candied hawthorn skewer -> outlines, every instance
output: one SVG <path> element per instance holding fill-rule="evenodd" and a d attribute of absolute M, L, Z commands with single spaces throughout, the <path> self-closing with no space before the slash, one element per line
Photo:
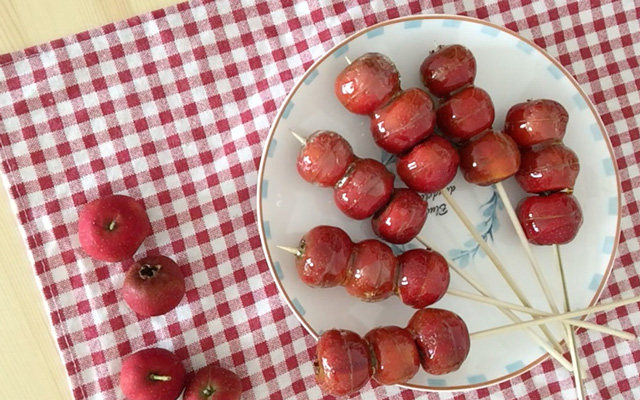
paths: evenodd
<path fill-rule="evenodd" d="M 438 301 L 445 293 L 449 284 L 449 272 L 447 262 L 439 253 L 424 249 L 409 250 L 396 258 L 389 246 L 380 241 L 371 239 L 354 244 L 345 232 L 340 228 L 328 226 L 316 226 L 302 236 L 298 248 L 278 247 L 296 256 L 296 266 L 300 279 L 310 287 L 330 287 L 343 285 L 349 294 L 364 301 L 380 301 L 396 293 L 403 303 L 415 308 L 425 307 Z"/>
<path fill-rule="evenodd" d="M 342 136 L 330 131 L 318 131 L 312 134 L 308 140 L 292 131 L 292 135 L 303 145 L 297 159 L 298 172 L 302 170 L 301 177 L 311 183 L 318 183 L 316 179 L 307 179 L 310 177 L 331 176 L 334 188 L 334 201 L 337 207 L 348 216 L 355 219 L 364 219 L 373 215 L 372 228 L 377 235 L 390 243 L 401 244 L 409 242 L 423 227 L 427 217 L 427 203 L 417 193 L 401 188 L 393 189 L 393 175 L 380 162 L 370 159 L 360 159 L 354 156 L 348 143 Z M 343 175 L 336 179 L 341 170 Z"/>
<path fill-rule="evenodd" d="M 524 235 L 529 242 L 540 245 L 553 245 L 563 289 L 564 307 L 565 312 L 570 311 L 568 290 L 559 245 L 570 242 L 575 237 L 582 222 L 582 212 L 576 199 L 570 193 L 556 192 L 561 189 L 572 191 L 579 169 L 577 157 L 572 151 L 560 144 L 555 143 L 548 145 L 537 145 L 538 149 L 531 149 L 525 152 L 529 160 L 526 169 L 525 179 L 517 179 L 526 191 L 535 192 L 555 192 L 547 196 L 529 197 L 522 200 L 518 207 L 517 211 L 519 222 L 522 226 Z M 571 355 L 578 398 L 582 399 L 584 395 L 583 380 L 583 372 L 577 356 L 577 338 L 573 329 L 567 328 L 567 342 Z"/>
<path fill-rule="evenodd" d="M 428 308 L 416 311 L 408 323 L 407 327 L 389 326 L 375 328 L 368 332 L 364 338 L 349 330 L 332 329 L 325 332 L 318 339 L 314 363 L 315 379 L 325 393 L 338 396 L 349 395 L 362 388 L 372 377 L 379 382 L 388 385 L 405 383 L 417 374 L 420 364 L 427 373 L 436 374 L 444 374 L 457 370 L 467 357 L 470 347 L 470 338 L 466 324 L 456 313 L 442 309 Z"/>
<path fill-rule="evenodd" d="M 507 113 L 504 130 L 524 149 L 521 168 L 516 175 L 516 179 L 523 189 L 530 193 L 553 193 L 548 196 L 524 198 L 518 206 L 517 219 L 512 207 L 507 209 L 521 241 L 530 253 L 529 242 L 540 245 L 553 245 L 563 289 L 564 309 L 566 313 L 570 310 L 568 290 L 559 245 L 573 240 L 582 222 L 582 213 L 577 200 L 571 195 L 579 170 L 579 163 L 576 154 L 560 143 L 565 134 L 568 121 L 568 113 L 560 103 L 546 99 L 537 99 L 514 105 Z M 577 338 L 573 329 L 565 325 L 565 333 L 573 365 L 576 393 L 579 399 L 584 399 L 583 372 L 577 356 Z M 558 192 L 562 190 L 568 190 L 570 194 Z"/>

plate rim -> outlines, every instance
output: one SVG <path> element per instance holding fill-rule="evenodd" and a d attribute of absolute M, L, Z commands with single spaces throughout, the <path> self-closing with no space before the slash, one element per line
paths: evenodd
<path fill-rule="evenodd" d="M 510 35 L 529 45 L 555 65 L 577 90 L 594 116 L 606 145 L 612 162 L 616 185 L 617 208 L 616 227 L 612 250 L 607 267 L 595 293 L 588 306 L 592 306 L 597 303 L 611 274 L 619 246 L 621 215 L 621 201 L 622 195 L 619 171 L 615 154 L 605 126 L 595 106 L 574 77 L 562 64 L 534 42 L 505 27 L 480 19 L 467 16 L 447 14 L 418 14 L 386 20 L 372 25 L 353 33 L 330 48 L 308 68 L 289 91 L 271 124 L 264 146 L 259 167 L 256 197 L 257 203 L 258 229 L 262 247 L 271 274 L 281 295 L 285 300 L 289 308 L 303 326 L 317 341 L 320 336 L 298 311 L 283 286 L 274 267 L 264 230 L 263 220 L 262 199 L 261 195 L 264 172 L 268 153 L 274 136 L 286 107 L 305 80 L 319 65 L 341 47 L 372 30 L 388 25 L 417 20 L 452 20 L 463 21 L 488 26 Z M 523 374 L 550 357 L 547 352 L 522 368 L 494 379 L 474 384 L 442 387 L 434 387 L 426 385 L 418 385 L 409 383 L 396 385 L 402 388 L 425 391 L 445 392 L 475 390 L 493 385 Z"/>

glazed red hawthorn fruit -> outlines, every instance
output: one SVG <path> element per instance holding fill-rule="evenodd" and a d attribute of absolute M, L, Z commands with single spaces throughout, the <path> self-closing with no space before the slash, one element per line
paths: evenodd
<path fill-rule="evenodd" d="M 374 357 L 374 371 L 373 378 L 381 384 L 390 385 L 405 383 L 411 379 L 419 370 L 420 360 L 417 347 L 410 333 L 405 329 L 395 326 L 376 327 L 365 335 L 365 340 L 368 342 Z"/>
<path fill-rule="evenodd" d="M 410 320 L 407 327 L 416 342 L 420 356 L 423 369 L 428 373 L 436 375 L 441 375 L 457 370 L 467 357 L 470 347 L 470 338 L 466 324 L 458 315 L 448 310 L 433 308 L 427 308 L 416 311 Z"/>
<path fill-rule="evenodd" d="M 356 392 L 368 382 L 372 375 L 372 366 L 368 344 L 364 339 L 352 331 L 332 329 L 323 333 L 318 340 L 316 348 L 316 357 L 314 362 L 315 376 L 316 381 L 324 392 L 336 396 L 343 396 Z"/>
<path fill-rule="evenodd" d="M 369 218 L 389 201 L 393 189 L 394 175 L 388 171 L 384 165 L 378 161 L 371 159 L 358 159 L 351 164 L 343 178 L 337 183 L 334 189 L 334 200 L 336 205 L 343 213 L 352 218 L 357 220 Z"/>
<path fill-rule="evenodd" d="M 418 235 L 422 229 L 426 221 L 428 208 L 427 203 L 419 194 L 412 190 L 404 188 L 401 188 L 394 191 L 388 204 L 383 208 L 377 212 L 371 220 L 372 228 L 376 235 L 388 242 L 398 244 L 404 244 L 410 241 Z"/>
<path fill-rule="evenodd" d="M 301 149 L 298 155 L 296 164 L 299 175 L 306 181 L 324 187 L 333 187 L 344 174 L 349 166 L 356 158 L 349 143 L 341 136 L 335 132 L 327 131 L 316 131 L 307 139 L 306 143 Z"/>
<path fill-rule="evenodd" d="M 477 87 L 468 87 L 454 94 L 445 100 L 440 106 L 437 111 L 437 124 L 445 135 L 454 142 L 461 143 L 488 129 L 492 126 L 495 116 L 494 106 L 490 97 L 486 91 Z"/>
<path fill-rule="evenodd" d="M 522 189 L 529 193 L 540 193 L 573 188 L 580 169 L 579 162 L 576 154 L 572 150 L 560 143 L 553 143 L 548 145 L 542 145 L 523 150 L 521 154 L 521 165 L 515 177 Z"/>
<path fill-rule="evenodd" d="M 412 249 L 398 256 L 399 270 L 397 289 L 398 295 L 403 303 L 417 309 L 424 308 L 438 301 L 446 292 L 448 288 L 450 280 L 449 268 L 445 259 L 437 252 L 424 249 Z"/>
<path fill-rule="evenodd" d="M 410 152 L 398 157 L 396 165 L 396 172 L 405 184 L 410 188 L 418 192 L 429 193 L 439 191 L 445 187 L 452 181 L 456 174 L 460 159 L 457 150 L 446 140 L 438 136 L 433 136 L 414 147 Z"/>
<path fill-rule="evenodd" d="M 431 99 L 427 93 L 417 88 L 412 88 L 399 93 L 386 104 L 373 113 L 370 123 L 370 129 L 377 145 L 389 153 L 396 154 L 405 152 L 432 134 L 435 127 L 436 114 Z"/>
<path fill-rule="evenodd" d="M 179 359 L 170 351 L 158 348 L 148 348 L 132 354 L 124 360 L 120 374 L 120 387 L 128 400 L 175 400 L 181 393 L 184 387 L 186 374 L 185 370 Z"/>
<path fill-rule="evenodd" d="M 352 62 L 337 76 L 334 86 L 335 95 L 344 107 L 351 112 L 358 114 L 370 115 L 378 108 L 385 104 L 395 94 L 400 91 L 400 80 L 397 68 L 389 58 L 379 53 L 366 53 Z"/>
<path fill-rule="evenodd" d="M 156 256 L 148 256 L 138 261 L 131 266 L 126 273 L 122 289 L 122 294 L 126 303 L 133 311 L 142 316 L 155 316 L 164 314 L 172 310 L 179 304 L 185 293 L 185 281 L 178 265 L 168 257 L 158 255 Z"/>
<path fill-rule="evenodd" d="M 455 44 L 441 47 L 427 56 L 421 65 L 420 69 L 420 73 L 423 84 L 427 87 L 432 94 L 439 97 L 444 97 L 448 95 L 452 92 L 473 83 L 476 75 L 476 62 L 474 57 L 470 50 L 463 46 Z"/>
<path fill-rule="evenodd" d="M 371 302 L 386 299 L 392 295 L 395 287 L 395 282 L 397 266 L 397 260 L 389 246 L 377 240 L 371 239 L 354 244 L 346 278 L 344 282 L 344 286 L 349 294 L 362 300 Z"/>
<path fill-rule="evenodd" d="M 184 395 L 184 400 L 238 400 L 241 398 L 242 388 L 241 381 L 235 373 L 227 369 L 211 365 L 197 371 L 194 377 L 186 387 Z"/>
<path fill-rule="evenodd" d="M 301 238 L 296 259 L 296 266 L 300 279 L 307 285 L 313 287 L 333 287 L 342 284 L 346 278 L 347 270 L 353 247 L 353 243 L 345 231 L 339 228 L 330 226 L 316 226 L 309 231 Z"/>
<path fill-rule="evenodd" d="M 538 245 L 566 244 L 575 238 L 583 220 L 581 208 L 574 196 L 566 193 L 554 193 L 548 196 L 534 196 L 523 199 L 518 206 L 516 211 L 520 222 L 527 238 L 532 243 Z"/>
<path fill-rule="evenodd" d="M 152 231 L 150 222 L 143 206 L 133 198 L 122 195 L 110 195 L 93 201 L 85 205 L 79 214 L 78 231 L 80 245 L 87 254 L 93 258 L 103 261 L 114 262 L 121 261 L 132 256 L 140 246 L 145 238 L 150 235 Z"/>
<path fill-rule="evenodd" d="M 563 139 L 568 121 L 568 114 L 565 108 L 559 103 L 555 101 L 547 99 L 538 99 L 516 104 L 509 109 L 507 113 L 504 130 L 508 134 L 514 139 L 519 146 L 527 147 L 539 144 L 562 140 Z"/>
<path fill-rule="evenodd" d="M 464 177 L 468 182 L 482 186 L 487 186 L 499 182 L 508 178 L 516 173 L 520 167 L 521 158 L 519 149 L 514 141 L 507 135 L 503 133 L 490 130 L 474 138 L 465 145 L 459 149 L 460 159 L 460 167 Z"/>

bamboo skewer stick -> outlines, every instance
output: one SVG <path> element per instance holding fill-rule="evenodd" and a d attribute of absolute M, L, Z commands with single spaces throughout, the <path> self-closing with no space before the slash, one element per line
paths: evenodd
<path fill-rule="evenodd" d="M 585 396 L 583 372 L 579 361 L 577 347 L 576 343 L 577 339 L 574 330 L 566 326 L 568 346 L 571 356 L 573 367 L 573 371 L 575 383 L 576 393 L 579 400 L 584 400 Z M 561 279 L 564 302 L 564 311 L 569 313 L 570 307 L 568 289 L 561 256 L 559 245 L 554 245 L 558 268 Z"/>
<path fill-rule="evenodd" d="M 277 245 L 276 247 L 287 252 L 296 256 L 297 257 L 301 256 L 299 249 L 291 247 Z"/>
<path fill-rule="evenodd" d="M 521 290 L 510 273 L 506 269 L 495 253 L 482 237 L 456 201 L 453 198 L 446 189 L 444 189 L 439 191 L 469 232 L 492 262 L 500 274 L 507 283 L 523 305 L 531 308 L 531 304 Z M 541 326 L 540 328 L 549 341 L 555 346 L 557 345 L 557 341 L 547 326 Z"/>
<path fill-rule="evenodd" d="M 531 246 L 526 236 L 507 193 L 504 188 L 502 182 L 497 182 L 495 185 L 499 196 L 504 205 L 512 225 L 515 230 L 524 251 L 528 258 L 533 271 L 549 306 L 552 311 L 557 314 L 559 310 L 554 299 L 549 285 L 543 273 L 540 265 L 532 250 Z M 576 393 L 579 400 L 583 400 L 581 388 L 582 383 L 576 354 L 575 339 L 572 328 L 567 324 L 563 324 L 563 331 L 571 356 L 574 372 L 574 377 L 576 384 Z M 565 300 L 568 301 L 566 289 L 565 287 Z"/>
<path fill-rule="evenodd" d="M 528 314 L 534 316 L 550 316 L 555 314 L 540 310 L 528 308 L 514 303 L 507 302 L 493 298 L 453 289 L 448 289 L 447 294 L 475 301 L 477 302 L 496 306 L 500 308 L 504 308 Z M 638 339 L 636 335 L 632 333 L 613 329 L 603 325 L 601 325 L 581 320 L 568 319 L 561 321 L 564 323 L 575 326 L 584 328 L 619 337 L 626 340 L 631 340 Z"/>
<path fill-rule="evenodd" d="M 527 329 L 526 332 L 530 337 L 552 357 L 568 370 L 570 371 L 574 368 L 572 366 L 561 353 L 561 350 L 557 342 L 548 342 L 542 338 L 532 329 Z M 469 275 L 454 265 L 445 255 L 441 253 L 451 269 L 455 272 L 478 292 L 483 295 L 489 297 L 494 297 L 474 279 Z M 507 308 L 500 308 L 501 311 L 510 319 L 515 322 L 522 321 L 517 315 Z M 417 235 L 416 240 L 422 244 L 425 248 L 433 248 L 421 237 Z"/>
<path fill-rule="evenodd" d="M 490 305 L 494 305 L 498 307 L 520 312 L 539 317 L 543 316 L 554 315 L 537 309 L 527 307 L 513 303 L 506 302 L 495 298 L 471 293 L 454 289 L 448 289 L 447 294 L 471 300 Z"/>
<path fill-rule="evenodd" d="M 559 311 L 550 289 L 549 285 L 545 278 L 541 268 L 537 260 L 532 251 L 531 246 L 527 239 L 512 205 L 502 183 L 498 181 L 495 186 L 502 201 L 513 226 L 517 234 L 521 244 L 529 260 L 536 277 L 543 291 L 545 297 L 551 309 L 554 313 L 558 313 Z"/>
<path fill-rule="evenodd" d="M 634 297 L 623 299 L 578 310 L 562 313 L 525 321 L 517 323 L 475 332 L 471 336 L 478 338 L 488 336 L 493 334 L 507 332 L 532 326 L 541 325 L 566 319 L 579 317 L 597 312 L 608 311 L 621 306 L 640 302 L 640 296 L 634 296 Z"/>
<path fill-rule="evenodd" d="M 300 143 L 300 144 L 304 146 L 306 143 L 306 138 L 303 137 L 295 132 L 296 131 L 290 130 L 291 135 L 295 137 Z"/>

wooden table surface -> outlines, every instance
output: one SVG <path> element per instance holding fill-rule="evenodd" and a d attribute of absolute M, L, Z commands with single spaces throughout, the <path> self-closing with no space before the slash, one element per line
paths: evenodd
<path fill-rule="evenodd" d="M 6 190 L 0 188 L 0 303 L 0 400 L 67 400 L 72 398 L 63 364 L 59 356 L 41 292 L 38 288 L 32 266 L 27 257 L 26 248 L 20 236 L 15 217 L 9 204 Z M 0 0 L 0 54 L 37 44 L 179 2 L 174 0 Z"/>

